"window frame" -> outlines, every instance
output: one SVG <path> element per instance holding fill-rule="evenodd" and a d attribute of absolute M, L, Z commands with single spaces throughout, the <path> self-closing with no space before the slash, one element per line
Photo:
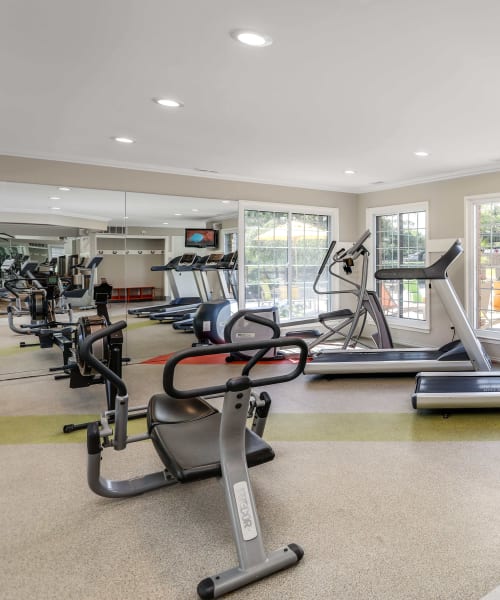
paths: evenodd
<path fill-rule="evenodd" d="M 297 213 L 327 215 L 330 219 L 331 226 L 329 234 L 331 240 L 339 240 L 339 219 L 340 209 L 336 207 L 328 207 L 293 204 L 239 200 L 238 205 L 238 232 L 244 232 L 244 219 L 246 210 Z M 238 271 L 240 280 L 239 282 L 238 305 L 242 309 L 245 305 L 245 288 L 246 284 L 245 275 L 246 271 L 245 258 L 245 235 L 238 235 Z M 314 322 L 314 319 L 307 319 L 304 321 L 290 321 L 294 323 Z M 319 261 L 318 268 L 321 266 Z"/>
<path fill-rule="evenodd" d="M 372 234 L 365 244 L 373 259 L 369 261 L 368 274 L 368 281 L 372 283 L 368 285 L 368 289 L 376 289 L 376 281 L 374 276 L 375 268 L 375 248 L 374 250 L 376 235 L 376 217 L 380 216 L 404 213 L 419 212 L 426 212 L 425 247 L 425 263 L 428 264 L 429 250 L 429 202 L 414 202 L 416 203 L 383 205 L 374 207 L 370 207 L 366 209 L 366 226 Z M 389 316 L 385 317 L 391 329 L 400 329 L 408 331 L 416 331 L 430 333 L 431 327 L 430 294 L 426 293 L 425 320 L 408 319 L 399 317 Z"/>
<path fill-rule="evenodd" d="M 496 201 L 500 202 L 500 192 L 494 193 L 466 196 L 464 197 L 465 213 L 465 237 L 464 241 L 465 259 L 465 311 L 468 318 L 478 339 L 493 342 L 500 342 L 500 330 L 496 331 L 489 329 L 479 329 L 475 326 L 476 320 L 476 304 L 477 290 L 475 286 L 477 281 L 476 270 L 478 257 L 477 250 L 475 224 L 475 212 L 477 205 L 489 202 Z"/>

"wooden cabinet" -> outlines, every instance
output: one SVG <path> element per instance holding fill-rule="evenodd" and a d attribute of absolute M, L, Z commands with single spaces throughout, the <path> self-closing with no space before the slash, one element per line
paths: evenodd
<path fill-rule="evenodd" d="M 111 302 L 123 302 L 146 301 L 155 299 L 155 286 L 129 286 L 127 287 L 121 287 L 113 288 L 113 292 L 111 298 Z"/>

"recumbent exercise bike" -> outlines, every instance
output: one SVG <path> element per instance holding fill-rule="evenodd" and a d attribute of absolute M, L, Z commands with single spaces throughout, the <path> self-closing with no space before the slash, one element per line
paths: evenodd
<path fill-rule="evenodd" d="M 165 392 L 153 395 L 147 407 L 147 433 L 136 436 L 127 436 L 127 424 L 130 413 L 143 407 L 129 411 L 127 387 L 124 381 L 93 355 L 92 348 L 99 340 L 126 327 L 126 322 L 120 321 L 88 337 L 83 342 L 79 353 L 85 361 L 117 388 L 116 409 L 112 412 L 115 422 L 115 432 L 109 426 L 109 412 L 104 414 L 100 422 L 89 425 L 87 432 L 88 464 L 87 478 L 90 487 L 96 494 L 111 498 L 133 496 L 162 487 L 214 477 L 220 478 L 223 485 L 239 561 L 238 566 L 202 580 L 196 588 L 201 599 L 216 598 L 297 563 L 303 556 L 303 549 L 293 542 L 270 553 L 265 552 L 258 517 L 247 468 L 272 460 L 274 456 L 273 450 L 261 437 L 270 402 L 268 392 L 262 392 L 259 399 L 255 398 L 251 388 L 271 385 L 292 380 L 301 374 L 307 359 L 307 346 L 303 340 L 296 338 L 283 338 L 244 343 L 191 348 L 177 352 L 166 361 L 163 373 L 163 385 Z M 180 390 L 174 385 L 175 370 L 178 364 L 188 358 L 215 354 L 252 351 L 258 350 L 244 367 L 240 376 L 234 377 L 221 384 L 198 389 Z M 110 480 L 100 476 L 103 448 L 125 449 L 127 444 L 150 438 L 166 469 L 129 480 Z M 285 346 L 297 347 L 301 355 L 293 370 L 281 375 L 252 379 L 248 375 L 259 359 L 272 349 Z M 222 413 L 215 409 L 201 396 L 212 396 L 224 394 Z M 252 429 L 245 428 L 248 414 L 254 415 Z"/>

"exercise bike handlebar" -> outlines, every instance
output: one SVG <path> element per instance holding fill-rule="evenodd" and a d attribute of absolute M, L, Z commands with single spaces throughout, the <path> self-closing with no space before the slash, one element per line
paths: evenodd
<path fill-rule="evenodd" d="M 302 339 L 286 337 L 252 342 L 223 344 L 210 347 L 203 347 L 191 348 L 177 352 L 166 361 L 163 374 L 163 385 L 166 392 L 174 397 L 182 399 L 194 396 L 220 394 L 228 390 L 227 382 L 221 385 L 189 390 L 178 390 L 174 385 L 174 373 L 176 365 L 187 358 L 205 355 L 209 355 L 251 350 L 261 350 L 248 362 L 243 371 L 243 375 L 247 375 L 256 362 L 269 350 L 273 348 L 296 346 L 300 349 L 300 357 L 295 369 L 283 375 L 262 378 L 250 381 L 251 386 L 256 387 L 291 381 L 302 373 L 306 363 L 308 354 L 308 346 Z M 80 357 L 115 386 L 120 396 L 125 396 L 127 392 L 126 384 L 120 377 L 94 356 L 92 349 L 94 343 L 127 327 L 126 321 L 121 320 L 86 337 L 80 345 Z"/>
<path fill-rule="evenodd" d="M 249 379 L 249 387 L 257 387 L 286 382 L 294 379 L 302 373 L 306 363 L 308 354 L 308 347 L 303 339 L 287 337 L 243 343 L 230 343 L 205 347 L 197 347 L 179 351 L 169 358 L 165 364 L 163 375 L 163 386 L 166 393 L 175 398 L 186 399 L 195 396 L 203 396 L 223 394 L 229 390 L 228 382 L 218 385 L 201 388 L 180 390 L 174 386 L 174 379 L 175 367 L 182 361 L 188 358 L 210 355 L 243 352 L 251 350 L 263 350 L 256 354 L 242 372 L 247 375 L 258 359 L 270 349 L 293 346 L 300 348 L 300 355 L 298 363 L 294 369 L 285 374 L 257 379 Z"/>
<path fill-rule="evenodd" d="M 116 387 L 118 395 L 124 397 L 127 393 L 127 389 L 124 381 L 115 373 L 94 356 L 92 351 L 92 347 L 95 342 L 121 330 L 127 327 L 127 323 L 123 320 L 117 322 L 86 337 L 81 344 L 79 349 L 80 355 L 86 363 L 90 365 L 99 373 Z"/>

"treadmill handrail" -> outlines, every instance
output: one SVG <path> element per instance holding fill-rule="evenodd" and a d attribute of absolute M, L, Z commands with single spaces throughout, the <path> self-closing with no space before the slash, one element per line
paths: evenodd
<path fill-rule="evenodd" d="M 431 280 L 442 279 L 446 279 L 447 275 L 447 270 L 452 263 L 463 253 L 463 248 L 459 239 L 457 239 L 444 255 L 442 255 L 438 260 L 428 267 L 408 268 L 387 268 L 377 270 L 374 275 L 377 280 L 422 280 L 427 279 Z"/>

